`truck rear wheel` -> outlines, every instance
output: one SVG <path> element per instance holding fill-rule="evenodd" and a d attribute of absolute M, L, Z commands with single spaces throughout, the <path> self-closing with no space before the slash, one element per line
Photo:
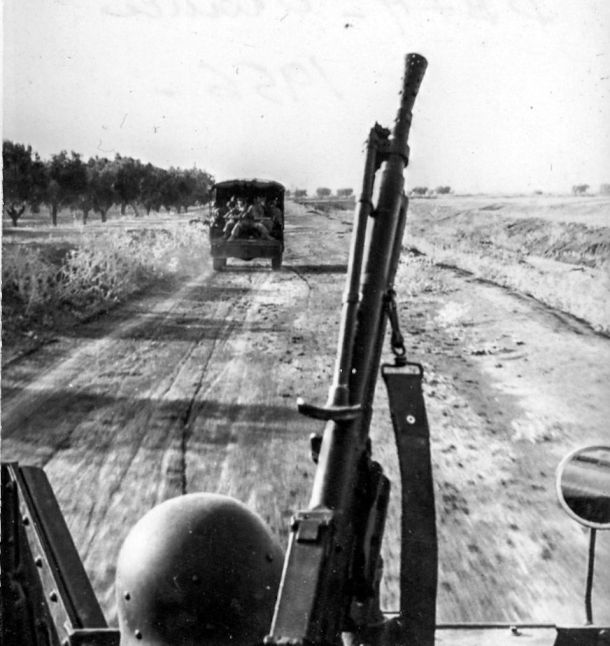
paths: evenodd
<path fill-rule="evenodd" d="M 215 258 L 217 257 L 213 258 L 213 269 L 216 271 L 221 271 L 226 265 L 226 258 Z"/>
<path fill-rule="evenodd" d="M 281 269 L 282 263 L 282 254 L 278 254 L 280 255 L 274 256 L 272 257 L 271 262 L 271 266 L 273 271 L 278 271 Z"/>

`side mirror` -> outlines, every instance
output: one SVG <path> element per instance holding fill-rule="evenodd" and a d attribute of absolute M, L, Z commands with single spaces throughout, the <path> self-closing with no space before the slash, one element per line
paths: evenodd
<path fill-rule="evenodd" d="M 593 624 L 592 599 L 596 534 L 597 530 L 610 530 L 610 446 L 591 446 L 572 451 L 558 465 L 556 484 L 559 501 L 569 516 L 581 524 L 590 528 L 590 538 L 585 597 L 586 620 L 588 625 Z"/>
<path fill-rule="evenodd" d="M 581 524 L 594 529 L 610 530 L 610 447 L 600 446 L 591 446 L 576 450 L 567 455 L 560 463 L 557 470 L 557 493 L 560 503 L 569 516 Z"/>

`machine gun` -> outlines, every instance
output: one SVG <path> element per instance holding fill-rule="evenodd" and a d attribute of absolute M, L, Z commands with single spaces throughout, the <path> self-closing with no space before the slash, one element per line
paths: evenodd
<path fill-rule="evenodd" d="M 355 216 L 344 296 L 334 377 L 326 406 L 318 406 L 299 400 L 299 412 L 327 422 L 322 436 L 312 436 L 312 453 L 318 463 L 309 508 L 295 515 L 280 590 L 268 643 L 336 645 L 348 634 L 356 643 L 386 641 L 400 643 L 432 644 L 434 639 L 436 583 L 436 540 L 427 419 L 421 390 L 422 367 L 406 361 L 404 345 L 398 328 L 393 283 L 399 259 L 406 220 L 407 200 L 402 186 L 409 155 L 408 139 L 413 107 L 427 64 L 422 55 L 408 54 L 399 108 L 392 133 L 376 124 L 369 133 L 362 190 Z M 372 460 L 369 434 L 374 396 L 388 318 L 391 322 L 394 365 L 384 365 L 383 370 L 389 393 L 399 455 L 400 473 L 418 474 L 402 492 L 402 529 L 404 540 L 401 558 L 401 610 L 398 618 L 386 623 L 379 606 L 379 585 L 382 566 L 380 550 L 389 496 L 390 484 L 379 464 Z M 377 203 L 373 204 L 376 174 L 383 165 Z"/>
<path fill-rule="evenodd" d="M 502 624 L 438 626 L 435 619 L 438 554 L 429 431 L 422 390 L 423 366 L 408 361 L 397 317 L 394 283 L 406 222 L 407 207 L 403 174 L 409 159 L 408 139 L 413 107 L 427 64 L 422 55 L 407 55 L 399 109 L 392 132 L 376 124 L 369 133 L 361 197 L 355 215 L 333 381 L 326 406 L 318 406 L 298 400 L 299 412 L 327 422 L 322 436 L 312 435 L 312 453 L 317 466 L 309 507 L 293 516 L 289 544 L 267 646 L 331 646 L 364 644 L 374 646 L 431 646 L 439 642 L 456 646 L 511 643 L 515 637 L 532 646 L 601 646 L 610 643 L 610 628 L 593 625 L 591 606 L 595 530 L 610 528 L 610 447 L 590 447 L 568 456 L 558 471 L 559 499 L 573 517 L 592 528 L 585 600 L 587 625 L 570 627 L 550 624 L 524 624 L 516 627 Z M 381 364 L 394 429 L 402 489 L 401 510 L 400 607 L 397 613 L 382 613 L 379 595 L 383 564 L 380 552 L 391 484 L 373 458 L 369 435 L 374 397 L 388 321 L 391 327 L 392 364 Z M 571 478 L 588 485 L 565 484 L 565 464 L 578 455 L 580 469 L 589 468 L 589 474 Z M 382 175 L 375 205 L 373 201 L 377 171 Z"/>

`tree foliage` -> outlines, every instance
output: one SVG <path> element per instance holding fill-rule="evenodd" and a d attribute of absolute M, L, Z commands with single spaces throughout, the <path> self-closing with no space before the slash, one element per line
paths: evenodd
<path fill-rule="evenodd" d="M 91 199 L 91 204 L 94 211 L 100 214 L 102 222 L 106 222 L 108 210 L 118 201 L 118 196 L 115 188 L 116 174 L 116 168 L 115 164 L 106 158 L 90 158 L 87 164 L 88 184 L 88 188 Z"/>
<path fill-rule="evenodd" d="M 178 212 L 208 202 L 214 179 L 210 174 L 200 169 L 160 168 L 133 158 L 116 155 L 114 159 L 92 157 L 85 163 L 78 153 L 62 151 L 43 162 L 31 147 L 5 140 L 3 144 L 3 174 L 4 208 L 15 226 L 28 205 L 34 212 L 41 203 L 48 205 L 53 224 L 57 225 L 57 215 L 60 208 L 79 209 L 83 214 L 83 223 L 87 222 L 90 211 L 100 214 L 102 222 L 106 222 L 108 211 L 115 205 L 120 206 L 122 214 L 129 205 L 138 217 L 140 205 L 148 213 L 164 208 L 169 212 L 172 208 Z"/>
<path fill-rule="evenodd" d="M 337 196 L 343 198 L 351 197 L 353 194 L 353 189 L 351 188 L 341 188 L 337 190 Z"/>
<path fill-rule="evenodd" d="M 37 153 L 33 154 L 30 146 L 26 146 L 8 141 L 3 141 L 3 209 L 9 216 L 14 226 L 16 226 L 27 205 L 38 206 L 43 198 L 46 191 L 47 180 L 43 163 Z"/>
<path fill-rule="evenodd" d="M 325 187 L 320 187 L 316 189 L 316 193 L 317 197 L 324 198 L 322 197 L 327 197 L 331 196 L 332 192 L 333 191 L 329 188 Z"/>
<path fill-rule="evenodd" d="M 136 202 L 140 195 L 140 185 L 143 178 L 143 168 L 141 162 L 130 157 L 122 157 L 118 153 L 115 158 L 116 172 L 114 187 L 117 194 L 119 203 L 121 207 L 121 215 L 125 214 L 127 205 L 131 205 L 137 217 L 138 213 Z"/>
<path fill-rule="evenodd" d="M 451 187 L 449 186 L 437 186 L 434 190 L 435 193 L 440 194 L 447 194 L 451 193 Z"/>
<path fill-rule="evenodd" d="M 60 207 L 75 208 L 83 208 L 83 203 L 87 196 L 87 175 L 86 166 L 82 161 L 79 154 L 72 151 L 70 155 L 65 151 L 61 151 L 60 153 L 53 155 L 46 166 L 47 174 L 49 181 L 46 194 L 43 200 L 50 208 L 53 225 L 57 225 L 57 214 Z"/>
<path fill-rule="evenodd" d="M 572 191 L 574 195 L 581 195 L 586 194 L 589 188 L 589 184 L 581 184 L 579 185 L 575 185 L 572 187 Z"/>
<path fill-rule="evenodd" d="M 427 187 L 418 186 L 411 189 L 410 193 L 414 195 L 421 196 L 425 195 L 429 192 Z"/>

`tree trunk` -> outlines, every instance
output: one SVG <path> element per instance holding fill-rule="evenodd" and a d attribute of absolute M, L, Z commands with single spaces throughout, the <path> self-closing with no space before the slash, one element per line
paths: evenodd
<path fill-rule="evenodd" d="M 130 205 L 132 208 L 134 212 L 136 218 L 141 216 L 138 210 L 137 206 L 135 202 L 132 202 Z"/>
<path fill-rule="evenodd" d="M 9 206 L 7 211 L 12 221 L 13 227 L 17 227 L 19 219 L 25 210 L 25 206 L 21 207 L 20 209 L 14 206 Z"/>
<path fill-rule="evenodd" d="M 126 209 L 126 202 L 121 202 L 121 215 L 125 215 Z"/>
<path fill-rule="evenodd" d="M 51 212 L 52 222 L 53 226 L 57 226 L 57 222 L 58 206 L 55 202 L 51 206 Z"/>
<path fill-rule="evenodd" d="M 83 225 L 86 225 L 88 220 L 89 210 L 88 208 L 84 208 L 83 211 Z"/>
<path fill-rule="evenodd" d="M 107 208 L 106 210 L 102 209 L 100 209 L 101 219 L 102 223 L 105 223 L 107 220 Z"/>

